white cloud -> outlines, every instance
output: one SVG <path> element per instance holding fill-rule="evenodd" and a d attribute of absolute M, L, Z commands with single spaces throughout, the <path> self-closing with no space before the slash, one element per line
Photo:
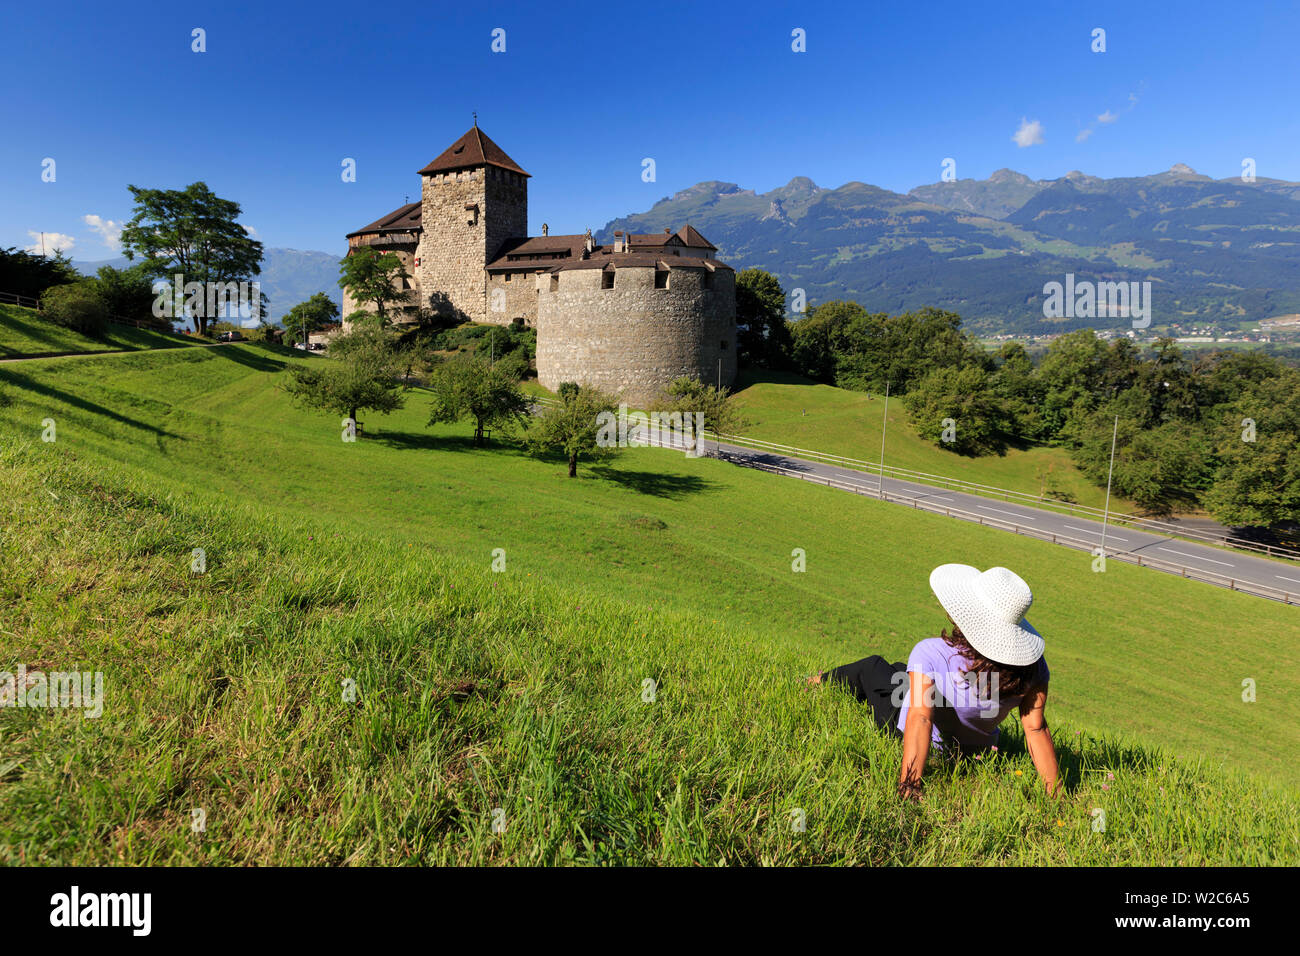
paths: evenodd
<path fill-rule="evenodd" d="M 1110 124 L 1116 122 L 1120 116 L 1108 110 L 1097 116 L 1097 122 L 1104 124 Z"/>
<path fill-rule="evenodd" d="M 28 230 L 28 235 L 34 241 L 26 248 L 27 252 L 39 255 L 44 250 L 45 255 L 53 255 L 55 251 L 68 251 L 74 246 L 76 241 L 73 236 L 55 232 L 47 232 L 43 234 L 35 230 Z"/>
<path fill-rule="evenodd" d="M 1022 148 L 1043 143 L 1043 127 L 1039 120 L 1029 121 L 1023 117 L 1021 123 L 1012 138 L 1018 147 Z"/>
<path fill-rule="evenodd" d="M 1092 128 L 1085 128 L 1076 135 L 1076 142 L 1083 142 L 1089 138 L 1094 131 Z"/>
<path fill-rule="evenodd" d="M 120 238 L 123 224 L 110 220 L 106 220 L 95 214 L 88 214 L 82 217 L 84 222 L 99 234 L 104 245 L 112 251 L 118 251 L 120 247 Z"/>
<path fill-rule="evenodd" d="M 258 237 L 258 232 L 254 226 L 241 224 L 246 233 L 252 238 L 257 239 Z"/>

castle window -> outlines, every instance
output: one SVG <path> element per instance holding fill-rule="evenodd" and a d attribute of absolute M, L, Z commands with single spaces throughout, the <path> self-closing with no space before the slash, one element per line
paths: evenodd
<path fill-rule="evenodd" d="M 702 278 L 702 287 L 705 289 L 712 289 L 713 285 L 713 273 L 706 269 Z"/>
<path fill-rule="evenodd" d="M 668 289 L 669 273 L 667 269 L 656 269 L 654 287 L 657 289 Z"/>
<path fill-rule="evenodd" d="M 550 278 L 550 291 L 554 292 L 558 290 L 559 283 L 559 279 L 558 275 L 552 275 Z"/>
<path fill-rule="evenodd" d="M 728 349 L 728 340 L 721 340 L 720 344 L 720 348 L 724 351 Z"/>
<path fill-rule="evenodd" d="M 602 289 L 607 290 L 612 290 L 614 287 L 614 270 L 604 270 L 602 273 Z"/>

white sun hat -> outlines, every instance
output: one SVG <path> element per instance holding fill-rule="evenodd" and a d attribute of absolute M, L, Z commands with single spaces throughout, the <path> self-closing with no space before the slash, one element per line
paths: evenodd
<path fill-rule="evenodd" d="M 1023 618 L 1034 600 L 1027 582 L 1005 567 L 994 567 L 982 572 L 972 566 L 960 564 L 945 564 L 934 569 L 930 576 L 930 586 L 941 604 L 973 648 L 989 660 L 1010 666 L 1022 666 L 1034 663 L 1043 655 L 1045 639 Z"/>

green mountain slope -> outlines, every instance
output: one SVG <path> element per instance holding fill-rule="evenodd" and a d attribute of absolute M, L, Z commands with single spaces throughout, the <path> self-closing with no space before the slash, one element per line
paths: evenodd
<path fill-rule="evenodd" d="M 787 289 L 803 288 L 811 303 L 852 297 L 874 311 L 897 311 L 933 305 L 959 312 L 972 329 L 983 332 L 1046 333 L 1098 324 L 1092 317 L 1049 321 L 1043 317 L 1043 285 L 1072 273 L 1077 280 L 1153 282 L 1153 326 L 1187 319 L 1236 324 L 1300 310 L 1300 208 L 1287 184 L 1214 181 L 1177 166 L 1156 176 L 1106 180 L 1075 173 L 1046 184 L 1004 170 L 980 184 L 969 180 L 917 188 L 906 196 L 858 182 L 826 190 L 801 177 L 763 195 L 723 182 L 702 183 L 662 200 L 646 212 L 615 219 L 600 232 L 607 242 L 615 229 L 654 233 L 689 221 L 720 248 L 720 257 L 738 268 L 759 267 L 775 273 Z M 1009 210 L 1000 220 L 989 215 Z"/>

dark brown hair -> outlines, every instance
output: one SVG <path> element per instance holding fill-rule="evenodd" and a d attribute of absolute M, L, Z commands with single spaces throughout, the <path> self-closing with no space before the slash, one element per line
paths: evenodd
<path fill-rule="evenodd" d="M 990 683 L 996 673 L 996 684 L 992 685 L 999 695 L 1022 696 L 1036 683 L 1040 674 L 1041 660 L 1022 666 L 1014 666 L 997 663 L 987 658 L 973 647 L 957 625 L 949 619 L 952 624 L 951 633 L 946 629 L 941 632 L 942 639 L 969 663 L 968 671 L 980 675 L 988 674 Z"/>

